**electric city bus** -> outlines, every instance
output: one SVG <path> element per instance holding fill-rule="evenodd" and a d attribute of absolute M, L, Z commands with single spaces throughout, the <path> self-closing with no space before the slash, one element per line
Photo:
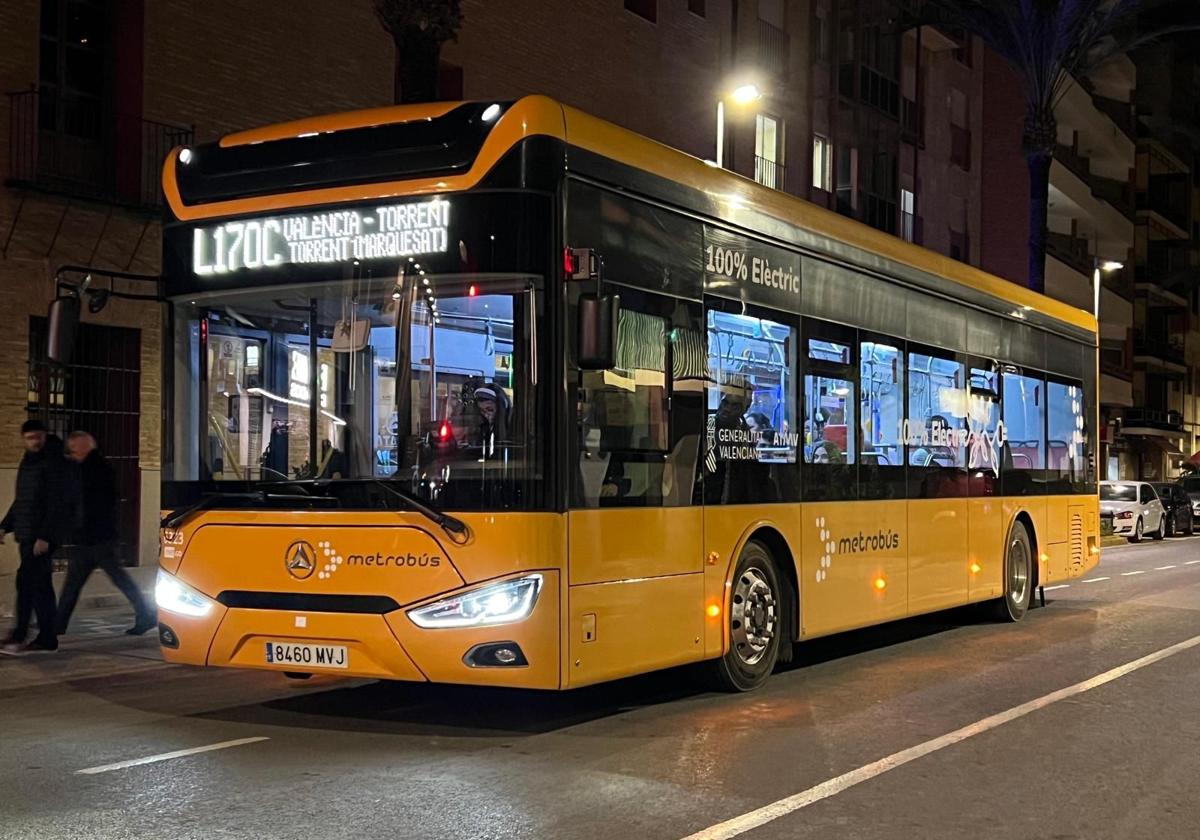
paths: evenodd
<path fill-rule="evenodd" d="M 419 681 L 563 689 L 694 662 L 731 690 L 756 688 L 801 640 L 979 601 L 1005 621 L 1023 618 L 1036 588 L 1082 575 L 1098 562 L 1098 507 L 1093 458 L 1097 421 L 1096 322 L 1092 316 L 686 155 L 541 96 L 508 103 L 449 103 L 378 108 L 267 126 L 172 152 L 165 166 L 164 280 L 170 302 L 164 373 L 164 516 L 157 596 L 163 657 L 172 662 Z"/>

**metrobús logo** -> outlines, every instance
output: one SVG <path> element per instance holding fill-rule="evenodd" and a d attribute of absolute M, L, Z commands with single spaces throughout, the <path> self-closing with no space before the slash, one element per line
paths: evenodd
<path fill-rule="evenodd" d="M 874 532 L 859 531 L 857 535 L 845 536 L 834 535 L 824 516 L 815 518 L 815 525 L 817 529 L 822 551 L 815 577 L 817 582 L 823 582 L 827 577 L 835 556 L 895 550 L 900 549 L 901 539 L 898 533 L 890 529 L 879 529 Z"/>
<path fill-rule="evenodd" d="M 417 554 L 410 553 L 404 554 L 393 554 L 376 553 L 372 554 L 349 554 L 345 560 L 351 565 L 370 566 L 421 567 L 440 567 L 441 559 L 440 555 L 431 555 L 427 553 Z"/>
<path fill-rule="evenodd" d="M 330 578 L 344 565 L 366 567 L 423 568 L 435 568 L 440 566 L 442 561 L 440 555 L 425 553 L 398 553 L 392 554 L 381 552 L 366 554 L 351 553 L 344 555 L 329 541 L 322 541 L 317 543 L 316 551 L 323 556 L 316 558 L 317 577 L 322 580 Z M 289 550 L 288 558 L 295 554 L 294 547 Z"/>

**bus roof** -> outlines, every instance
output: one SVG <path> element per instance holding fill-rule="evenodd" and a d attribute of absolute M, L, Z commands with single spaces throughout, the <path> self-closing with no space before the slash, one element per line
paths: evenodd
<path fill-rule="evenodd" d="M 1017 311 L 1030 310 L 1094 334 L 1098 326 L 1092 314 L 806 201 L 766 186 L 544 96 L 527 96 L 508 106 L 486 139 L 473 166 L 467 172 L 441 177 L 420 177 L 386 183 L 339 186 L 226 200 L 191 206 L 182 202 L 175 174 L 180 149 L 171 152 L 164 167 L 163 188 L 172 211 L 181 221 L 400 195 L 416 195 L 465 190 L 477 184 L 506 152 L 526 137 L 541 135 L 555 137 L 568 144 L 703 193 L 724 204 L 749 206 L 764 214 L 828 238 L 1013 304 Z M 228 148 L 382 125 L 435 120 L 463 103 L 431 103 L 383 107 L 323 115 L 233 133 L 220 138 L 219 147 Z"/>

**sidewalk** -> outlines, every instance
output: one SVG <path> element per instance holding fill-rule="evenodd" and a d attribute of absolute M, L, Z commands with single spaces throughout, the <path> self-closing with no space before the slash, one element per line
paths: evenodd
<path fill-rule="evenodd" d="M 77 610 L 104 609 L 124 605 L 126 600 L 104 572 L 97 570 L 89 578 L 80 597 Z M 152 605 L 154 598 L 154 585 L 158 567 L 156 563 L 126 569 Z M 14 574 L 0 574 L 0 617 L 11 617 L 14 606 L 13 602 L 15 590 Z M 66 575 L 66 571 L 54 572 L 54 585 L 56 593 L 61 594 Z"/>

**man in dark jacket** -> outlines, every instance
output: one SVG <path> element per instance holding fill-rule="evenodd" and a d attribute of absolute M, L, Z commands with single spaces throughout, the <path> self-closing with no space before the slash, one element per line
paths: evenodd
<path fill-rule="evenodd" d="M 0 650 L 5 653 L 19 653 L 25 651 L 52 651 L 57 649 L 56 609 L 52 578 L 52 552 L 63 542 L 69 527 L 66 508 L 69 491 L 69 483 L 61 440 L 46 432 L 45 426 L 37 419 L 24 422 L 21 430 L 26 452 L 19 466 L 14 501 L 0 525 L 3 534 L 15 532 L 20 554 L 20 564 L 17 575 L 17 609 L 16 622 L 10 635 Z M 36 611 L 39 633 L 33 643 L 25 644 L 32 616 Z"/>
<path fill-rule="evenodd" d="M 92 434 L 75 430 L 67 437 L 69 458 L 77 464 L 76 482 L 80 513 L 75 539 L 76 555 L 69 562 L 67 577 L 58 606 L 58 633 L 65 634 L 80 593 L 87 580 L 96 568 L 101 568 L 130 602 L 135 612 L 135 624 L 127 633 L 131 635 L 142 635 L 156 625 L 155 615 L 136 585 L 117 558 L 117 503 L 119 496 L 113 469 L 101 453 Z"/>

